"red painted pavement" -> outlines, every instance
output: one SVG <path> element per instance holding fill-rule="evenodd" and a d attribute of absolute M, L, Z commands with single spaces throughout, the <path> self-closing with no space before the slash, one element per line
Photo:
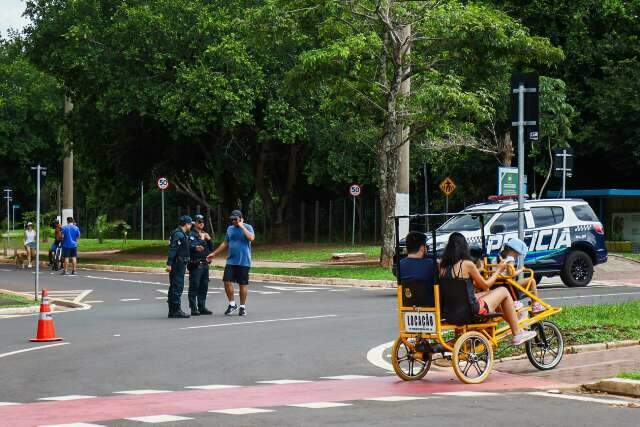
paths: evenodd
<path fill-rule="evenodd" d="M 194 390 L 135 396 L 123 395 L 71 401 L 29 403 L 17 406 L 0 407 L 0 426 L 15 427 L 73 423 L 87 423 L 155 415 L 173 415 L 199 413 L 215 410 L 245 407 L 270 407 L 321 401 L 347 401 L 394 395 L 426 395 L 440 392 L 467 391 L 497 391 L 548 387 L 551 383 L 542 379 L 495 372 L 481 385 L 466 385 L 461 383 L 449 372 L 430 372 L 424 380 L 406 383 L 393 376 L 346 380 L 324 380 L 308 383 L 280 385 L 263 385 L 221 390 Z"/>

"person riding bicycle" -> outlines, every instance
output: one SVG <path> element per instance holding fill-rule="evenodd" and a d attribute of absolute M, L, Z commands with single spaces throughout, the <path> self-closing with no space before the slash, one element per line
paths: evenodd
<path fill-rule="evenodd" d="M 61 226 L 59 220 L 56 219 L 53 224 L 54 232 L 54 240 L 49 250 L 49 267 L 53 264 L 55 253 L 58 248 L 62 242 L 63 238 L 61 230 Z"/>
<path fill-rule="evenodd" d="M 474 315 L 485 315 L 501 306 L 503 317 L 510 327 L 513 335 L 512 341 L 513 345 L 519 345 L 534 338 L 537 334 L 532 331 L 526 331 L 520 328 L 516 311 L 514 307 L 514 302 L 508 290 L 503 287 L 491 289 L 500 275 L 507 267 L 506 263 L 499 264 L 492 276 L 485 280 L 472 260 L 468 244 L 465 238 L 461 233 L 455 232 L 450 235 L 449 240 L 444 250 L 440 264 L 440 276 L 444 279 L 462 279 L 472 283 L 474 287 L 481 291 L 469 298 L 477 298 L 477 304 L 472 304 L 477 308 Z"/>

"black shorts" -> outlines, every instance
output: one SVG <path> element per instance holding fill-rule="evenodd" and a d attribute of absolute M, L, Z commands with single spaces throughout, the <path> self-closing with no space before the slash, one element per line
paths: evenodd
<path fill-rule="evenodd" d="M 77 256 L 77 248 L 64 248 L 63 246 L 62 251 L 62 256 L 65 258 L 76 258 Z"/>
<path fill-rule="evenodd" d="M 236 283 L 240 285 L 249 285 L 249 275 L 250 267 L 245 266 L 231 265 L 226 265 L 224 271 L 223 278 L 223 282 L 227 282 Z"/>

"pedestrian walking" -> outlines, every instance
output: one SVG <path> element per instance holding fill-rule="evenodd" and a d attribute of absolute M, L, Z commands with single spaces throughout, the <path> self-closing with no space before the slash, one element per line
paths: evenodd
<path fill-rule="evenodd" d="M 75 275 L 77 266 L 77 256 L 78 240 L 81 234 L 79 228 L 75 223 L 73 217 L 68 217 L 66 225 L 62 227 L 61 231 L 62 235 L 62 255 L 64 259 L 63 268 L 61 274 L 64 275 L 67 273 L 69 260 L 71 259 L 72 267 L 71 275 Z"/>
<path fill-rule="evenodd" d="M 249 278 L 249 273 L 251 265 L 251 243 L 255 238 L 255 234 L 251 225 L 245 224 L 241 210 L 232 211 L 229 219 L 233 224 L 227 228 L 225 239 L 220 246 L 209 255 L 206 259 L 210 260 L 223 251 L 228 248 L 228 255 L 223 275 L 223 279 L 225 290 L 228 300 L 228 306 L 224 314 L 229 315 L 238 310 L 238 316 L 246 316 L 246 302 L 248 290 Z M 239 311 L 235 301 L 233 282 L 239 284 L 240 306 Z"/>
<path fill-rule="evenodd" d="M 167 264 L 166 271 L 169 272 L 170 285 L 168 295 L 169 318 L 188 318 L 191 316 L 181 310 L 181 298 L 184 287 L 184 279 L 186 268 L 190 258 L 190 248 L 188 234 L 191 229 L 193 220 L 190 216 L 184 215 L 179 218 L 179 226 L 173 230 L 170 236 Z"/>
<path fill-rule="evenodd" d="M 197 214 L 194 218 L 194 223 L 189 233 L 190 249 L 189 278 L 189 287 L 188 296 L 191 316 L 208 315 L 214 314 L 206 308 L 206 302 L 209 280 L 209 262 L 206 255 L 213 251 L 213 243 L 210 236 L 205 230 L 205 220 L 203 215 Z"/>
<path fill-rule="evenodd" d="M 62 243 L 63 238 L 62 234 L 60 220 L 56 219 L 53 224 L 54 232 L 54 240 L 49 250 L 49 266 L 53 265 L 56 252 Z"/>
<path fill-rule="evenodd" d="M 24 231 L 24 246 L 27 256 L 28 263 L 28 267 L 31 268 L 32 266 L 32 261 L 35 257 L 36 249 L 37 245 L 36 242 L 36 231 L 33 226 L 33 222 L 28 222 L 25 230 Z"/>

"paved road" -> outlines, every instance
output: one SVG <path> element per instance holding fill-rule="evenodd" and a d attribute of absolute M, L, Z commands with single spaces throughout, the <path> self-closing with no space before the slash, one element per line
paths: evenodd
<path fill-rule="evenodd" d="M 216 315 L 185 319 L 166 319 L 166 275 L 101 272 L 81 270 L 76 277 L 43 274 L 41 284 L 64 298 L 88 303 L 90 309 L 56 314 L 55 323 L 66 344 L 53 347 L 31 344 L 25 339 L 35 334 L 35 316 L 0 319 L 0 367 L 2 378 L 0 402 L 20 404 L 0 407 L 0 426 L 83 423 L 130 426 L 141 424 L 126 418 L 166 415 L 144 421 L 162 421 L 170 425 L 327 425 L 414 425 L 424 418 L 443 425 L 460 425 L 462 416 L 473 416 L 475 425 L 510 425 L 524 413 L 532 414 L 534 425 L 595 425 L 599 420 L 618 425 L 637 425 L 637 410 L 626 408 L 611 409 L 606 402 L 585 402 L 551 394 L 537 395 L 525 394 L 554 386 L 549 379 L 495 372 L 486 383 L 470 388 L 455 381 L 448 370 L 435 370 L 426 381 L 405 384 L 367 360 L 367 351 L 394 338 L 396 333 L 395 290 L 323 287 L 264 283 L 252 285 L 247 318 L 221 316 L 226 304 L 220 282 L 212 281 L 209 298 Z M 602 281 L 584 289 L 569 289 L 550 282 L 542 285 L 544 298 L 560 305 L 640 299 L 640 287 Z M 27 291 L 33 288 L 33 272 L 1 266 L 0 288 Z M 500 408 L 502 418 L 494 419 L 490 410 Z M 421 399 L 396 401 L 398 396 L 412 396 Z M 566 418 L 567 408 L 576 418 Z M 469 389 L 480 394 L 466 395 Z M 229 409 L 241 415 L 228 415 Z"/>

